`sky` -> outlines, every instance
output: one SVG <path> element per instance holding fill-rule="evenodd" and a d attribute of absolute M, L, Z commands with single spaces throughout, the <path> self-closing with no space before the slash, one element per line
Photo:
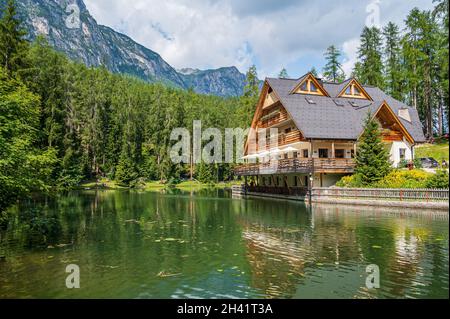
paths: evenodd
<path fill-rule="evenodd" d="M 139 43 L 158 53 L 170 64 L 177 69 L 186 68 L 210 69 L 228 66 L 236 66 L 243 74 L 253 63 L 257 66 L 259 78 L 277 76 L 282 68 L 286 68 L 290 77 L 297 78 L 309 71 L 314 66 L 320 73 L 325 63 L 323 55 L 327 47 L 334 43 L 343 53 L 341 64 L 349 76 L 356 60 L 360 34 L 365 25 L 373 25 L 382 26 L 391 21 L 403 26 L 403 22 L 409 11 L 415 7 L 425 10 L 433 8 L 432 0 L 228 0 L 84 0 L 87 8 L 99 24 L 103 24 L 129 36 Z"/>

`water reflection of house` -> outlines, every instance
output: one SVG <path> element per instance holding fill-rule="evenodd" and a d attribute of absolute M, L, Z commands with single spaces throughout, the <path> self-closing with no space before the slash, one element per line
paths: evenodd
<path fill-rule="evenodd" d="M 342 231 L 342 225 L 337 224 L 320 227 L 314 229 L 306 227 L 296 228 L 288 227 L 284 228 L 250 224 L 246 225 L 243 237 L 247 244 L 247 257 L 252 269 L 252 286 L 265 292 L 269 297 L 291 297 L 296 294 L 300 281 L 305 277 L 307 269 L 316 267 L 320 263 L 333 265 L 340 261 L 359 259 L 359 250 L 352 247 L 356 241 L 354 233 Z"/>

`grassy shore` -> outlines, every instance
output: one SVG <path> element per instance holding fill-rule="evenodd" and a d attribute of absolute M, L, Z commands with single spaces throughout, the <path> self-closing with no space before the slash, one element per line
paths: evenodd
<path fill-rule="evenodd" d="M 234 185 L 243 183 L 239 181 L 228 182 L 212 183 L 213 184 L 199 182 L 199 181 L 194 180 L 192 181 L 186 181 L 178 184 L 172 185 L 164 184 L 158 181 L 154 181 L 146 182 L 140 189 L 151 191 L 164 189 L 169 188 L 175 188 L 183 190 L 199 189 L 212 188 L 230 188 Z M 102 179 L 98 181 L 100 182 L 92 181 L 86 182 L 81 184 L 79 188 L 86 189 L 93 189 L 98 188 L 115 190 L 128 189 L 119 185 L 114 181 L 107 179 Z"/>

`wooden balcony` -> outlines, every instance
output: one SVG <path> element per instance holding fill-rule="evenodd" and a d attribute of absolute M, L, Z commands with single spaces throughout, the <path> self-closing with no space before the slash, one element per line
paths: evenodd
<path fill-rule="evenodd" d="M 314 159 L 314 172 L 317 173 L 354 173 L 356 165 L 354 159 Z"/>
<path fill-rule="evenodd" d="M 284 109 L 282 109 L 272 115 L 268 114 L 267 116 L 266 114 L 266 119 L 263 115 L 263 120 L 259 121 L 258 123 L 258 127 L 261 128 L 268 128 L 279 124 L 288 120 L 289 118 L 287 111 Z"/>
<path fill-rule="evenodd" d="M 319 173 L 336 173 L 349 174 L 354 173 L 355 167 L 355 163 L 353 159 L 320 159 L 316 158 L 310 159 L 292 159 L 275 161 L 259 164 L 249 164 L 240 166 L 235 169 L 235 174 L 239 176 L 275 175 L 276 174 L 289 174 L 296 173 L 300 174 Z"/>
<path fill-rule="evenodd" d="M 279 145 L 282 146 L 291 144 L 299 142 L 303 140 L 303 138 L 301 132 L 297 130 L 298 131 L 293 131 L 289 133 L 285 134 L 281 134 L 279 137 Z"/>
<path fill-rule="evenodd" d="M 304 141 L 303 137 L 300 131 L 292 131 L 292 132 L 285 134 L 280 134 L 278 137 L 278 144 L 274 143 L 268 143 L 271 141 L 267 141 L 268 145 L 267 144 L 265 149 L 263 149 L 259 148 L 259 144 L 256 148 L 259 152 L 263 151 L 267 151 L 271 149 L 277 148 L 281 146 L 284 146 Z"/>
<path fill-rule="evenodd" d="M 389 130 L 384 130 L 382 133 L 382 140 L 385 142 L 390 142 L 401 141 L 403 140 L 403 136 L 401 132 Z"/>

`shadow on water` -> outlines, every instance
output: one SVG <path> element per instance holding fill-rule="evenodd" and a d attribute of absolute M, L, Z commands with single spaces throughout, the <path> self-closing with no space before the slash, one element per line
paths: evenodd
<path fill-rule="evenodd" d="M 160 192 L 92 191 L 73 192 L 55 197 L 24 201 L 12 210 L 8 229 L 0 234 L 0 298 L 198 298 L 448 298 L 448 215 L 424 214 L 411 215 L 410 212 L 386 211 L 314 205 L 311 210 L 303 203 L 269 199 L 232 199 L 229 192 L 219 189 L 205 189 L 196 191 L 165 190 Z M 65 267 L 69 264 L 80 265 L 82 287 L 78 290 L 68 290 L 65 286 Z M 381 275 L 381 288 L 371 291 L 365 287 L 366 267 L 371 264 L 379 265 Z"/>

